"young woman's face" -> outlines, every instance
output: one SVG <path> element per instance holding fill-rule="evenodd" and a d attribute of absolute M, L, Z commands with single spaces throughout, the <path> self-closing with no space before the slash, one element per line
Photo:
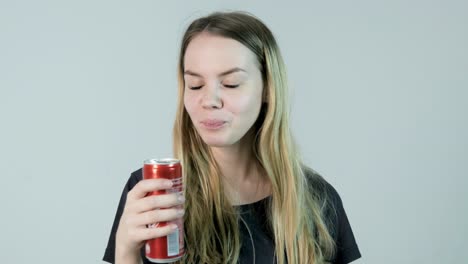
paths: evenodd
<path fill-rule="evenodd" d="M 207 33 L 202 33 L 191 40 L 186 50 L 184 61 L 184 78 L 185 82 L 184 105 L 196 129 L 206 144 L 213 147 L 223 147 L 235 145 L 249 130 L 255 122 L 259 114 L 262 103 L 263 84 L 261 74 L 255 56 L 249 49 L 239 42 L 228 38 L 211 35 Z"/>

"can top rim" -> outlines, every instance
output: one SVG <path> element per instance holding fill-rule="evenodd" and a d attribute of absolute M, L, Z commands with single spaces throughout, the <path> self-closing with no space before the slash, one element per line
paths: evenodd
<path fill-rule="evenodd" d="M 148 164 L 163 165 L 171 165 L 180 163 L 180 160 L 173 158 L 166 158 L 158 159 L 154 158 L 152 159 L 148 159 L 144 161 L 144 164 Z"/>

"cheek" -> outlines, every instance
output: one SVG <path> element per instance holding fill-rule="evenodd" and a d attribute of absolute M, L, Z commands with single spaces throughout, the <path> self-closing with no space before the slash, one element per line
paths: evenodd
<path fill-rule="evenodd" d="M 240 114 L 245 114 L 254 115 L 259 111 L 261 104 L 261 97 L 259 96 L 251 97 L 253 96 L 242 96 L 244 97 L 237 98 L 235 106 L 233 106 L 232 110 L 237 113 Z"/>
<path fill-rule="evenodd" d="M 192 114 L 193 116 L 195 110 L 194 103 L 194 99 L 189 96 L 185 95 L 184 96 L 184 106 L 189 115 L 192 117 Z"/>

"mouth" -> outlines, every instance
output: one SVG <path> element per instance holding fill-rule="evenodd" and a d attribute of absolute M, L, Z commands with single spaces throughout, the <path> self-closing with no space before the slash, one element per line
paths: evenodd
<path fill-rule="evenodd" d="M 210 130 L 216 130 L 222 128 L 226 123 L 226 121 L 212 119 L 208 119 L 200 122 L 203 127 Z"/>

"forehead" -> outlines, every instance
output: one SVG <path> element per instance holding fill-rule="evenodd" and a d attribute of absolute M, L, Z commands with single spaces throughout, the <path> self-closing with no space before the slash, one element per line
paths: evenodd
<path fill-rule="evenodd" d="M 192 39 L 188 45 L 184 57 L 184 70 L 190 70 L 205 75 L 214 75 L 234 67 L 239 67 L 244 69 L 248 72 L 253 71 L 256 67 L 256 58 L 252 51 L 236 40 L 207 33 L 201 33 Z"/>

